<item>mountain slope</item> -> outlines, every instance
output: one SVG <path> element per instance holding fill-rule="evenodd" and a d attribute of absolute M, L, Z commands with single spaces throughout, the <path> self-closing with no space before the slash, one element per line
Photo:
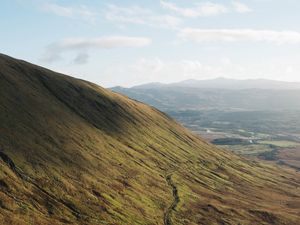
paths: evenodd
<path fill-rule="evenodd" d="M 102 88 L 94 84 L 56 73 L 49 70 L 0 54 L 0 224 L 7 224 L 164 224 L 296 224 L 300 219 L 300 177 L 295 171 L 249 161 L 216 148 L 195 136 L 166 115 L 153 108 Z"/>

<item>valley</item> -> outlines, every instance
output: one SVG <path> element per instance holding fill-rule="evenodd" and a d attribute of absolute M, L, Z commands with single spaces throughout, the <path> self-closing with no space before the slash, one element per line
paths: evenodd
<path fill-rule="evenodd" d="M 212 143 L 229 150 L 237 154 L 251 158 L 256 158 L 291 166 L 294 168 L 299 169 L 296 165 L 300 165 L 299 157 L 293 157 L 292 161 L 287 160 L 283 157 L 284 153 L 300 154 L 299 150 L 300 142 L 300 126 L 298 118 L 300 111 L 240 111 L 236 112 L 218 111 L 210 112 L 212 111 L 170 111 L 168 113 L 194 132 Z"/>
<path fill-rule="evenodd" d="M 160 109 L 170 115 L 186 127 L 206 140 L 223 148 L 248 158 L 265 160 L 272 163 L 277 163 L 281 165 L 287 165 L 299 169 L 300 162 L 298 157 L 288 160 L 283 157 L 281 157 L 289 152 L 293 155 L 300 154 L 298 146 L 300 145 L 300 123 L 299 119 L 300 111 L 300 90 L 296 86 L 291 88 L 289 83 L 279 82 L 275 82 L 275 87 L 273 82 L 263 81 L 238 81 L 240 85 L 235 90 L 234 80 L 218 79 L 210 81 L 199 81 L 200 87 L 197 85 L 197 81 L 189 83 L 185 82 L 173 84 L 159 85 L 155 84 L 143 85 L 131 88 L 123 88 L 117 87 L 111 89 L 117 92 L 125 94 L 134 99 L 140 100 Z"/>

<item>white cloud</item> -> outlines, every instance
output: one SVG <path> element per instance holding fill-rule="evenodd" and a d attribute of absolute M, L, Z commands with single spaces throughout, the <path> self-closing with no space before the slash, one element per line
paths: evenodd
<path fill-rule="evenodd" d="M 292 66 L 287 66 L 285 72 L 287 73 L 285 74 L 290 74 L 295 72 L 294 69 L 294 67 Z"/>
<path fill-rule="evenodd" d="M 185 28 L 180 31 L 178 35 L 182 40 L 188 41 L 192 41 L 200 43 L 205 42 L 267 42 L 279 44 L 286 44 L 284 43 L 295 44 L 300 43 L 300 32 L 292 31 L 283 31 L 265 30 L 243 29 L 205 29 Z"/>
<path fill-rule="evenodd" d="M 240 2 L 236 1 L 232 2 L 232 4 L 234 8 L 235 11 L 239 13 L 247 13 L 252 11 L 252 9 L 248 6 Z"/>
<path fill-rule="evenodd" d="M 42 59 L 43 61 L 48 62 L 52 62 L 57 61 L 62 59 L 61 54 L 68 51 L 74 51 L 78 54 L 76 57 L 74 62 L 86 63 L 88 58 L 87 52 L 88 50 L 105 49 L 122 48 L 141 47 L 149 45 L 151 43 L 151 39 L 143 37 L 138 37 L 116 36 L 110 36 L 112 37 L 89 38 L 70 38 L 59 41 L 52 44 L 47 47 L 47 50 Z"/>
<path fill-rule="evenodd" d="M 181 19 L 174 16 L 162 14 L 163 15 L 153 13 L 151 10 L 140 7 L 141 6 L 136 6 L 122 7 L 110 4 L 107 8 L 105 15 L 106 20 L 113 22 L 124 23 L 131 23 L 135 24 L 146 25 L 154 27 L 174 28 L 176 27 L 182 23 Z"/>
<path fill-rule="evenodd" d="M 85 5 L 73 6 L 63 6 L 58 4 L 52 3 L 46 3 L 42 5 L 42 9 L 45 11 L 52 13 L 59 16 L 75 19 L 78 19 L 83 20 L 89 22 L 94 22 L 96 21 L 97 13 L 96 13 L 86 6 Z"/>
<path fill-rule="evenodd" d="M 173 3 L 169 2 L 161 1 L 161 6 L 166 9 L 168 9 L 177 13 L 182 16 L 187 17 L 196 18 L 194 17 L 209 16 L 213 16 L 228 12 L 228 8 L 225 6 L 221 4 L 208 2 L 195 4 L 194 7 L 186 8 L 180 7 Z"/>
<path fill-rule="evenodd" d="M 88 62 L 89 56 L 87 53 L 81 53 L 83 52 L 79 53 L 78 54 L 75 58 L 74 57 L 73 63 L 79 65 L 86 64 Z"/>
<path fill-rule="evenodd" d="M 83 49 L 94 48 L 109 49 L 114 48 L 135 47 L 140 47 L 148 45 L 151 43 L 151 40 L 147 38 L 141 37 L 136 37 L 116 36 L 109 36 L 111 37 L 89 38 L 71 38 L 65 39 L 52 45 L 53 46 L 60 49 Z"/>
<path fill-rule="evenodd" d="M 146 71 L 148 72 L 155 73 L 156 73 L 162 70 L 164 66 L 164 63 L 158 58 L 150 59 L 140 58 L 135 64 L 131 66 L 131 69 L 135 70 L 142 73 Z"/>
<path fill-rule="evenodd" d="M 164 83 L 175 82 L 187 79 L 206 79 L 223 76 L 226 74 L 240 74 L 243 69 L 239 66 L 232 63 L 228 64 L 219 63 L 215 64 L 205 64 L 198 60 L 193 60 L 185 59 L 177 61 L 166 61 L 159 58 L 141 58 L 131 64 L 121 64 L 114 66 L 108 66 L 103 72 L 107 78 L 118 76 L 117 83 L 111 83 L 111 79 L 108 81 L 103 80 L 106 86 L 110 86 L 122 84 L 128 86 L 136 85 L 138 84 L 150 82 L 155 82 L 159 81 Z"/>
<path fill-rule="evenodd" d="M 142 58 L 130 63 L 121 63 L 117 65 L 107 65 L 106 69 L 103 69 L 103 76 L 100 81 L 103 84 L 107 87 L 111 87 L 117 85 L 132 86 L 144 83 L 155 82 L 171 83 L 191 79 L 211 79 L 219 77 L 223 77 L 235 79 L 267 79 L 293 81 L 300 80 L 297 76 L 300 66 L 297 64 L 292 64 L 288 66 L 284 63 L 270 63 L 262 62 L 256 63 L 248 62 L 242 64 L 227 57 L 218 56 L 214 62 L 206 62 L 195 59 L 186 59 L 170 61 L 163 60 L 159 58 Z"/>
<path fill-rule="evenodd" d="M 161 1 L 160 2 L 161 6 L 166 9 L 170 10 L 182 16 L 187 17 L 193 18 L 200 17 L 214 16 L 231 12 L 244 13 L 250 12 L 252 11 L 248 5 L 247 7 L 247 5 L 237 1 L 233 1 L 232 3 L 227 5 L 218 3 L 208 2 L 204 2 L 195 4 L 191 7 L 181 7 L 176 4 L 171 2 Z"/>

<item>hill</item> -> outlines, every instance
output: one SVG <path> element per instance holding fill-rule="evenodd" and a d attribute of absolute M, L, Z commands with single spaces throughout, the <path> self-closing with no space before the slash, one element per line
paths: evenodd
<path fill-rule="evenodd" d="M 0 54 L 0 224 L 112 224 L 116 225 L 133 224 L 163 224 L 167 225 L 188 224 L 297 224 L 300 219 L 300 176 L 294 170 L 250 161 L 224 151 L 204 141 L 187 130 L 165 114 L 149 106 L 85 81 L 73 78 Z"/>

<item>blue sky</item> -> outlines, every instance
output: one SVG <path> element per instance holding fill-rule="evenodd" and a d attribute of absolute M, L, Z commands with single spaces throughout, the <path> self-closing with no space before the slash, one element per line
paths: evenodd
<path fill-rule="evenodd" d="M 217 77 L 224 77 L 240 79 L 254 79 L 259 78 L 292 81 L 300 81 L 300 1 L 296 0 L 197 0 L 127 0 L 76 0 L 2 0 L 0 4 L 0 26 L 1 30 L 0 41 L 0 52 L 32 62 L 73 76 L 91 81 L 106 87 L 118 85 L 129 86 L 150 82 L 175 82 L 187 79 L 209 79 Z"/>

